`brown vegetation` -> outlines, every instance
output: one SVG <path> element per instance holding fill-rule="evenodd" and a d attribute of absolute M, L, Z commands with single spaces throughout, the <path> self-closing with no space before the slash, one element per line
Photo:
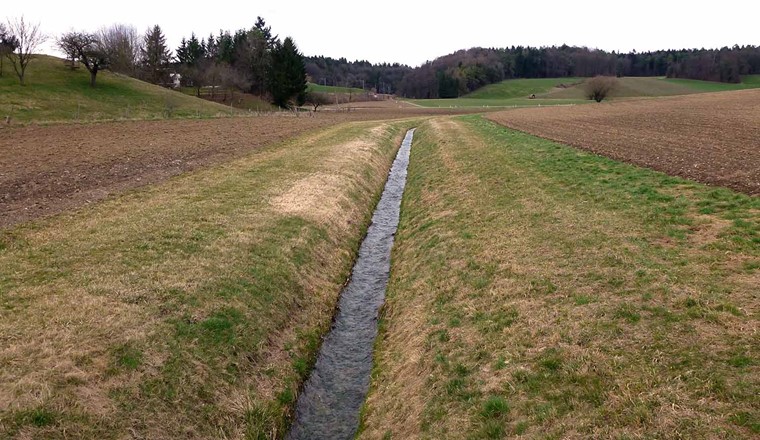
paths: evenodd
<path fill-rule="evenodd" d="M 694 180 L 732 188 L 750 194 L 760 194 L 760 155 L 758 142 L 760 134 L 760 89 L 655 99 L 619 102 L 601 106 L 520 109 L 492 114 L 489 118 L 508 127 L 568 144 L 610 157 Z"/>
<path fill-rule="evenodd" d="M 323 333 L 327 330 L 337 297 L 400 140 L 409 123 L 360 122 L 332 127 L 248 154 L 234 160 L 99 203 L 75 213 L 15 228 L 0 237 L 0 412 L 0 438 L 150 438 L 154 439 L 265 438 L 281 436 L 288 410 Z M 244 149 L 214 130 L 213 121 L 208 121 L 206 142 L 230 149 Z M 244 134 L 244 120 L 238 121 L 240 145 L 256 136 Z M 175 132 L 162 134 L 168 139 L 190 126 L 174 123 Z M 277 137 L 276 125 L 259 127 L 259 135 L 272 130 Z M 171 152 L 169 140 L 154 147 Z"/>
<path fill-rule="evenodd" d="M 590 79 L 585 82 L 584 87 L 587 98 L 600 102 L 604 100 L 609 94 L 615 90 L 618 82 L 615 77 L 601 76 L 597 76 Z"/>
<path fill-rule="evenodd" d="M 95 124 L 69 124 L 41 127 L 37 125 L 0 130 L 0 228 L 87 204 L 128 189 L 162 181 L 172 176 L 210 164 L 222 162 L 256 150 L 262 146 L 281 141 L 308 131 L 349 121 L 391 119 L 403 117 L 445 114 L 451 112 L 410 107 L 354 111 L 323 111 L 313 117 L 284 114 L 247 118 L 198 120 L 132 121 Z"/>

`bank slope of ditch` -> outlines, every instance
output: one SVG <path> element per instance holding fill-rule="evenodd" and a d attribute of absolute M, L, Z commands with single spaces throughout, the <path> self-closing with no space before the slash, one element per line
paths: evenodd
<path fill-rule="evenodd" d="M 505 128 L 476 117 L 439 119 L 423 125 L 415 134 L 400 224 L 393 251 L 391 274 L 375 355 L 376 363 L 369 397 L 364 409 L 362 438 L 499 438 L 521 434 L 528 438 L 750 438 L 760 430 L 760 359 L 757 287 L 760 283 L 760 199 L 680 179 L 597 156 Z"/>
<path fill-rule="evenodd" d="M 400 142 L 409 123 L 350 123 L 263 149 L 247 157 L 114 198 L 82 210 L 3 231 L 0 246 L 0 438 L 257 438 L 282 437 L 300 385 L 309 371 L 322 334 L 329 328 L 338 294 L 346 278 Z"/>
<path fill-rule="evenodd" d="M 389 173 L 386 185 L 372 217 L 372 221 L 362 242 L 349 281 L 342 290 L 332 328 L 324 339 L 314 367 L 297 402 L 293 424 L 286 438 L 290 440 L 327 439 L 354 439 L 359 423 L 361 409 L 367 394 L 372 366 L 372 351 L 377 332 L 377 316 L 384 299 L 390 268 L 390 255 L 400 216 L 400 206 L 405 186 L 408 161 L 414 130 L 408 130 Z"/>

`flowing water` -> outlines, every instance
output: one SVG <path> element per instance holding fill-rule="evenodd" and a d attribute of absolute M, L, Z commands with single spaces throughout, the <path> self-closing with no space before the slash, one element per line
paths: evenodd
<path fill-rule="evenodd" d="M 379 309 L 383 303 L 390 270 L 390 254 L 399 220 L 401 201 L 406 182 L 407 170 L 414 129 L 408 131 L 391 168 L 383 193 L 374 213 L 367 234 L 360 247 L 358 258 L 353 268 L 351 278 L 341 294 L 333 327 L 323 342 L 314 368 L 297 403 L 294 423 L 286 439 L 293 440 L 352 439 L 358 428 L 360 410 L 368 391 L 374 341 L 377 335 L 377 320 Z"/>

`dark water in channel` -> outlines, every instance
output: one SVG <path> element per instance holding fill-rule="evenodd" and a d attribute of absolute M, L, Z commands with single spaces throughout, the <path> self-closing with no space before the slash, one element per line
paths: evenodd
<path fill-rule="evenodd" d="M 351 279 L 341 294 L 333 327 L 323 343 L 314 368 L 297 402 L 294 422 L 286 440 L 352 439 L 358 428 L 360 410 L 368 391 L 372 362 L 373 343 L 377 335 L 377 319 L 379 309 L 383 303 L 390 270 L 390 254 L 399 220 L 400 206 L 405 185 L 410 151 L 414 129 L 408 131 L 391 168 L 385 188 L 373 216 L 365 238 L 360 247 L 358 258 L 353 268 Z"/>

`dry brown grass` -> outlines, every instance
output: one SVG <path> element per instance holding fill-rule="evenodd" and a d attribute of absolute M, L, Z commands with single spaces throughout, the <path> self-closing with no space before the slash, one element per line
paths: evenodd
<path fill-rule="evenodd" d="M 381 120 L 448 114 L 452 112 L 417 108 L 380 108 L 345 112 L 318 112 L 314 115 L 303 114 L 298 117 L 291 113 L 275 113 L 246 117 L 194 120 L 127 121 L 105 123 L 10 127 L 0 124 L 0 228 L 77 208 L 138 187 L 162 182 L 176 175 L 232 160 L 293 137 L 347 122 Z"/>
<path fill-rule="evenodd" d="M 234 438 L 281 435 L 289 407 L 322 335 L 329 325 L 334 305 L 404 129 L 410 124 L 403 123 L 351 123 L 267 148 L 237 160 L 106 201 L 83 210 L 6 231 L 0 253 L 0 437 L 31 438 Z"/>
<path fill-rule="evenodd" d="M 760 90 L 737 91 L 619 102 L 564 108 L 522 109 L 490 115 L 490 119 L 514 129 L 568 144 L 610 157 L 687 178 L 731 188 L 754 195 L 760 194 L 760 105 Z"/>
<path fill-rule="evenodd" d="M 759 411 L 756 398 L 760 385 L 758 358 L 759 305 L 756 290 L 760 284 L 756 198 L 711 189 L 589 155 L 473 119 L 432 120 L 417 131 L 402 218 L 393 253 L 392 274 L 376 354 L 377 365 L 365 413 L 362 438 L 498 438 L 521 435 L 530 438 L 743 438 L 757 434 Z"/>

